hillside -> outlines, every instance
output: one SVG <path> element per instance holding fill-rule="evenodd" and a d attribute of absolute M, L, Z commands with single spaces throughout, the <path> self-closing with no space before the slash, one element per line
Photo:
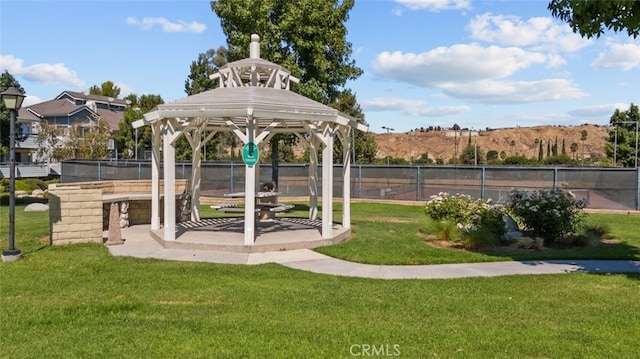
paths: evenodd
<path fill-rule="evenodd" d="M 476 131 L 471 132 L 471 143 L 476 143 L 483 153 L 493 150 L 499 152 L 504 151 L 507 156 L 522 155 L 528 158 L 537 158 L 539 151 L 539 146 L 535 139 L 543 140 L 543 154 L 547 155 L 547 142 L 551 141 L 552 146 L 558 140 L 558 153 L 562 152 L 562 141 L 565 140 L 566 152 L 571 157 L 575 156 L 569 148 L 574 141 L 579 145 L 575 155 L 577 159 L 581 159 L 584 152 L 584 158 L 588 158 L 593 154 L 605 156 L 605 145 L 608 134 L 608 128 L 594 125 L 582 125 L 574 127 L 539 126 L 535 127 L 523 127 Z M 388 138 L 389 144 L 389 153 L 392 158 L 405 158 L 408 162 L 410 149 L 413 154 L 413 160 L 418 158 L 426 151 L 431 159 L 441 158 L 446 162 L 456 154 L 456 139 L 458 143 L 457 153 L 459 154 L 469 141 L 469 132 L 465 130 L 456 132 L 451 130 L 425 132 L 413 131 L 410 138 L 409 133 L 390 133 Z M 374 134 L 378 147 L 377 158 L 387 158 L 387 132 Z M 587 138 L 584 142 L 584 148 L 581 139 L 581 130 L 587 130 Z"/>

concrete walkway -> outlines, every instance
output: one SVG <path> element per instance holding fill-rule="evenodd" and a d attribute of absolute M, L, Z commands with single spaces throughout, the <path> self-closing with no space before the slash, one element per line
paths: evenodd
<path fill-rule="evenodd" d="M 128 229 L 125 244 L 121 245 L 108 246 L 110 253 L 115 256 L 128 256 L 142 258 L 153 258 L 170 260 L 252 265 L 268 263 L 276 263 L 295 269 L 317 273 L 342 276 L 382 279 L 432 279 L 505 276 L 505 275 L 550 274 L 578 272 L 603 273 L 640 273 L 640 261 L 600 260 L 563 260 L 521 261 L 431 265 L 373 265 L 350 262 L 326 256 L 308 249 L 255 253 L 239 253 L 189 249 L 166 249 L 149 236 L 147 227 L 132 227 Z"/>

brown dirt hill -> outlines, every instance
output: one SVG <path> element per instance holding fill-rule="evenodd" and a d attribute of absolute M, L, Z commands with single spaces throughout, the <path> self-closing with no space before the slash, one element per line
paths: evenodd
<path fill-rule="evenodd" d="M 485 155 L 489 150 L 504 151 L 508 156 L 517 155 L 522 155 L 528 158 L 538 158 L 539 148 L 536 139 L 543 141 L 543 155 L 547 155 L 547 142 L 554 144 L 557 137 L 559 154 L 562 150 L 562 142 L 564 138 L 567 155 L 571 157 L 588 159 L 593 155 L 605 156 L 605 145 L 608 134 L 608 127 L 592 125 L 580 125 L 582 126 L 568 127 L 544 126 L 508 128 L 491 130 L 471 131 L 471 142 L 477 145 Z M 411 141 L 409 133 L 390 133 L 388 138 L 389 146 L 389 153 L 392 158 L 405 158 L 408 162 L 410 149 L 413 154 L 413 160 L 418 158 L 426 151 L 431 159 L 441 158 L 446 162 L 460 152 L 469 142 L 469 131 L 463 130 L 457 132 L 450 130 L 424 132 L 416 131 L 411 132 Z M 374 134 L 378 147 L 377 158 L 387 158 L 387 133 Z M 570 149 L 573 142 L 578 143 L 578 149 L 574 155 Z M 587 130 L 587 137 L 583 144 L 581 137 L 582 130 Z M 456 150 L 456 140 L 458 145 Z"/>

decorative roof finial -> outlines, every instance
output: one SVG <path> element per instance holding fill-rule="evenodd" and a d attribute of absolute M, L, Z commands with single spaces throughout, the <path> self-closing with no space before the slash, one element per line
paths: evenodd
<path fill-rule="evenodd" d="M 250 58 L 255 59 L 260 58 L 260 36 L 256 34 L 252 34 L 250 40 L 251 38 L 250 47 Z"/>

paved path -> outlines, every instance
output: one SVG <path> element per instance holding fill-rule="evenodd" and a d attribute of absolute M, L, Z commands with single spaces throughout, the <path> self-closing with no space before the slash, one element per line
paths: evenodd
<path fill-rule="evenodd" d="M 276 263 L 295 269 L 324 274 L 354 277 L 384 279 L 433 279 L 475 277 L 488 277 L 509 275 L 544 274 L 551 274 L 577 272 L 606 273 L 640 273 L 640 261 L 602 260 L 559 260 L 499 262 L 429 265 L 375 265 L 350 262 L 326 256 L 308 249 L 259 253 L 239 253 L 165 248 L 147 235 L 129 236 L 124 245 L 108 246 L 111 255 L 172 260 L 254 265 L 268 263 Z"/>

